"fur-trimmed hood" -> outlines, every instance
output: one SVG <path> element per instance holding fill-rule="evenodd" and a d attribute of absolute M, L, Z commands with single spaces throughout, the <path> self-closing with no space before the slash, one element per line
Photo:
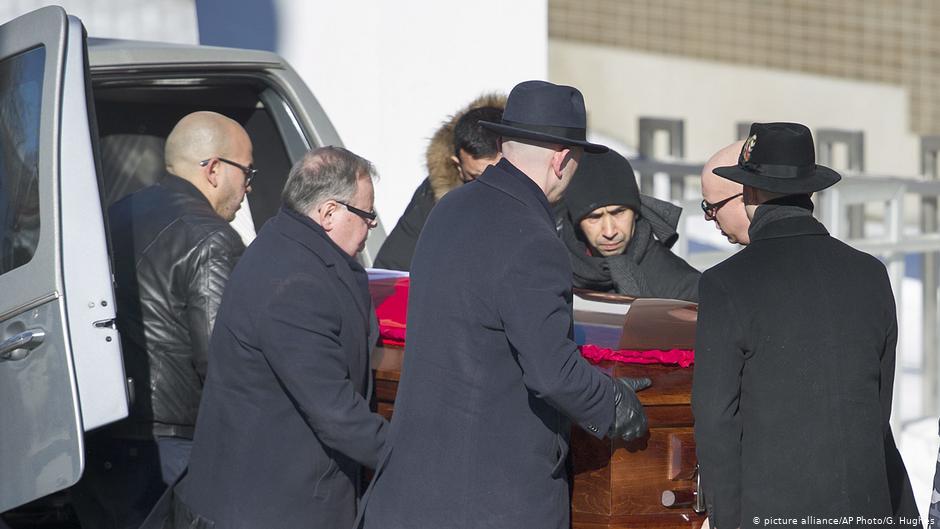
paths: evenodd
<path fill-rule="evenodd" d="M 453 147 L 453 134 L 456 123 L 467 112 L 476 108 L 488 106 L 496 107 L 501 109 L 505 108 L 506 96 L 500 94 L 493 93 L 482 95 L 461 110 L 446 119 L 432 137 L 426 151 L 426 162 L 429 182 L 434 196 L 435 202 L 440 200 L 445 194 L 459 186 L 463 183 L 451 158 L 454 154 Z"/>

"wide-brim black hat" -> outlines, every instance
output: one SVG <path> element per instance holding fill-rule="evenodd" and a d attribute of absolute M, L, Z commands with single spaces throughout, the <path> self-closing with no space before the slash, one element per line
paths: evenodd
<path fill-rule="evenodd" d="M 608 147 L 586 141 L 586 113 L 583 97 L 580 91 L 573 87 L 553 84 L 545 81 L 526 81 L 515 86 L 509 94 L 504 112 L 500 123 L 480 121 L 480 125 L 504 137 L 527 139 L 569 146 L 578 146 L 591 153 L 602 153 L 608 151 Z"/>
<path fill-rule="evenodd" d="M 805 125 L 794 123 L 753 123 L 740 153 L 737 165 L 714 168 L 713 173 L 728 179 L 755 188 L 777 193 L 790 194 L 806 194 L 822 190 L 836 184 L 841 178 L 838 172 L 826 167 L 815 163 L 815 148 L 810 130 Z"/>

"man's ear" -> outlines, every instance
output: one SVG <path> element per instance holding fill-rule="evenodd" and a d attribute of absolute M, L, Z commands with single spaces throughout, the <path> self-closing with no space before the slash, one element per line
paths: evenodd
<path fill-rule="evenodd" d="M 309 216 L 323 228 L 327 232 L 331 231 L 334 226 L 334 215 L 336 212 L 338 207 L 336 203 L 330 200 L 322 203 L 318 208 L 311 210 Z"/>
<path fill-rule="evenodd" d="M 460 161 L 458 157 L 453 155 L 450 158 L 450 159 L 455 165 L 458 169 L 459 171 L 460 165 Z"/>
<path fill-rule="evenodd" d="M 211 159 L 205 166 L 201 167 L 202 175 L 214 189 L 219 186 L 220 168 L 221 163 L 216 159 Z"/>
<path fill-rule="evenodd" d="M 552 158 L 552 169 L 556 178 L 562 179 L 562 172 L 571 158 L 571 149 L 567 148 L 563 148 L 555 151 Z"/>

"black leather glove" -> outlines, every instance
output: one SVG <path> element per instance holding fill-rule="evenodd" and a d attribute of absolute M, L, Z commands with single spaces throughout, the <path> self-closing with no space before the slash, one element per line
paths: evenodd
<path fill-rule="evenodd" d="M 636 392 L 651 386 L 651 380 L 647 378 L 633 378 L 624 377 L 614 379 L 615 393 L 615 418 L 608 434 L 609 438 L 620 437 L 626 442 L 644 436 L 648 430 L 648 421 L 642 405 L 637 397 Z"/>

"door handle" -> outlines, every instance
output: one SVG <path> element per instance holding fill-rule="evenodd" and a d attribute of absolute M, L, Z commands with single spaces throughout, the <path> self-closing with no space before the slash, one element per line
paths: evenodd
<path fill-rule="evenodd" d="M 0 342 L 0 362 L 7 361 L 16 361 L 24 359 L 29 353 L 43 342 L 46 334 L 44 330 L 40 329 L 29 329 L 8 338 Z"/>

